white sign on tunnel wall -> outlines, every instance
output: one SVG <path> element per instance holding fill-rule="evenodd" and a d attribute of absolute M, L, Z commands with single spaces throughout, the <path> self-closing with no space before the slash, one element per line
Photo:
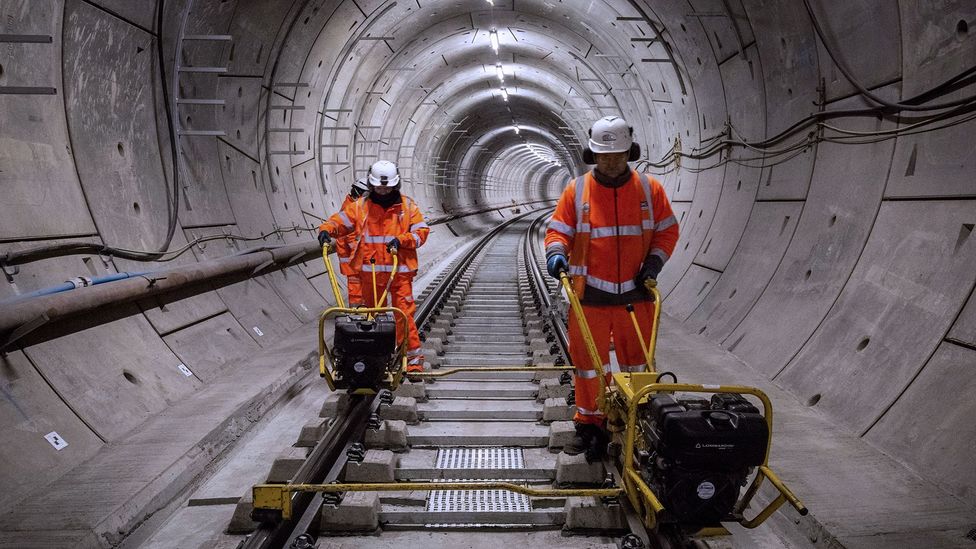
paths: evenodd
<path fill-rule="evenodd" d="M 51 432 L 43 436 L 55 449 L 59 451 L 67 446 L 69 444 L 56 432 Z"/>

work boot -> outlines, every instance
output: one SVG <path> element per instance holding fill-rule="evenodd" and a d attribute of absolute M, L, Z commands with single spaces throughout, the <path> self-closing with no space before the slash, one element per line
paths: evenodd
<path fill-rule="evenodd" d="M 592 463 L 602 461 L 607 457 L 608 448 L 610 440 L 609 433 L 604 429 L 597 426 L 593 426 L 594 430 L 594 434 L 591 440 L 591 445 L 585 450 L 585 456 L 588 463 Z"/>
<path fill-rule="evenodd" d="M 597 438 L 603 430 L 598 426 L 592 424 L 582 423 L 574 423 L 576 433 L 572 439 L 568 444 L 564 445 L 562 451 L 569 455 L 577 455 L 589 451 Z"/>

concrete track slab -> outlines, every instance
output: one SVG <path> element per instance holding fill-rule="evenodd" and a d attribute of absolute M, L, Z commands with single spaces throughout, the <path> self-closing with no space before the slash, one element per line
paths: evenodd
<path fill-rule="evenodd" d="M 597 536 L 566 537 L 557 529 L 552 531 L 540 530 L 525 532 L 492 532 L 492 536 L 482 536 L 466 531 L 438 531 L 434 530 L 416 531 L 385 531 L 381 536 L 369 537 L 344 537 L 324 538 L 319 544 L 320 549 L 355 549 L 366 547 L 377 549 L 401 549 L 407 547 L 446 547 L 470 549 L 498 549 L 498 547 L 522 547 L 580 549 L 610 549 L 616 547 L 614 538 Z"/>
<path fill-rule="evenodd" d="M 123 535 L 151 517 L 204 471 L 214 457 L 236 440 L 269 407 L 283 397 L 294 383 L 306 376 L 312 365 L 307 349 L 312 346 L 308 330 L 302 330 L 238 367 L 232 376 L 226 376 L 156 415 L 137 429 L 103 449 L 85 463 L 73 469 L 59 482 L 23 501 L 15 510 L 0 516 L 0 528 L 15 547 L 43 533 L 78 532 L 76 547 L 96 546 L 83 541 L 94 539 L 105 546 L 117 544 Z M 247 390 L 242 390 L 241 378 L 248 378 Z"/>
<path fill-rule="evenodd" d="M 676 372 L 681 382 L 730 383 L 759 387 L 771 397 L 774 408 L 774 435 L 770 464 L 805 503 L 814 519 L 848 548 L 877 547 L 872 539 L 877 533 L 928 542 L 927 532 L 940 529 L 953 530 L 971 526 L 974 509 L 935 487 L 861 439 L 838 428 L 816 410 L 805 406 L 764 378 L 762 374 L 732 355 L 666 317 L 662 322 L 658 356 L 659 368 Z M 929 547 L 968 547 L 972 542 L 958 539 L 941 545 L 925 545 Z"/>
<path fill-rule="evenodd" d="M 536 420 L 542 417 L 542 407 L 534 400 L 477 400 L 473 399 L 455 400 L 435 400 L 418 404 L 418 411 L 425 419 L 453 419 L 457 420 L 466 419 L 507 419 Z"/>
<path fill-rule="evenodd" d="M 410 426 L 407 438 L 411 446 L 503 446 L 542 447 L 547 445 L 549 440 L 549 428 L 532 422 L 512 421 L 498 421 L 478 423 L 462 422 L 438 421 L 434 422 L 423 422 L 415 426 Z"/>
<path fill-rule="evenodd" d="M 234 512 L 235 504 L 183 507 L 178 511 L 149 539 L 138 547 L 142 549 L 202 549 L 215 547 L 219 544 L 232 542 L 234 547 L 242 537 L 222 533 L 226 527 L 230 517 Z"/>
<path fill-rule="evenodd" d="M 533 398 L 538 392 L 538 386 L 530 382 L 516 383 L 507 382 L 485 381 L 470 382 L 464 381 L 439 381 L 427 386 L 428 397 L 432 399 L 439 398 L 461 397 L 474 398 L 494 398 L 499 397 L 522 398 Z"/>

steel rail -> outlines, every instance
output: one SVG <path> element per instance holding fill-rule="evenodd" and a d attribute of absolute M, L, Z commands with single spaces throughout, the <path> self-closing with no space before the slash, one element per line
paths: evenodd
<path fill-rule="evenodd" d="M 353 442 L 362 439 L 369 416 L 377 410 L 381 400 L 374 396 L 360 399 L 343 415 L 337 418 L 328 432 L 314 449 L 292 482 L 296 484 L 326 484 L 337 480 L 346 463 L 346 452 Z M 238 549 L 277 549 L 289 547 L 314 524 L 323 497 L 321 493 L 296 492 L 292 500 L 293 516 L 300 517 L 273 523 L 265 523 L 243 541 Z M 448 269 L 443 279 L 418 307 L 415 320 L 418 325 L 423 325 L 450 291 L 454 281 L 458 280 L 485 247 L 512 224 L 529 215 L 538 214 L 538 209 L 516 216 L 495 227 L 487 233 Z"/>

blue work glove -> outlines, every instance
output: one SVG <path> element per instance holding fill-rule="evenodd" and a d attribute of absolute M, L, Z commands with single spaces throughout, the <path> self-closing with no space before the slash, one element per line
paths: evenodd
<path fill-rule="evenodd" d="M 635 283 L 638 288 L 645 288 L 645 282 L 649 280 L 654 282 L 656 286 L 656 279 L 664 265 L 664 261 L 657 255 L 650 255 L 645 259 L 641 268 L 635 278 Z"/>
<path fill-rule="evenodd" d="M 397 238 L 393 238 L 386 244 L 387 250 L 389 253 L 393 254 L 397 253 L 400 247 L 400 243 Z"/>
<path fill-rule="evenodd" d="M 333 239 L 329 233 L 325 231 L 320 231 L 318 234 L 318 241 L 321 247 L 324 247 L 331 244 Z"/>
<path fill-rule="evenodd" d="M 568 261 L 566 256 L 560 253 L 556 253 L 549 256 L 547 260 L 547 272 L 554 278 L 559 279 L 561 271 L 562 272 L 568 271 Z"/>

